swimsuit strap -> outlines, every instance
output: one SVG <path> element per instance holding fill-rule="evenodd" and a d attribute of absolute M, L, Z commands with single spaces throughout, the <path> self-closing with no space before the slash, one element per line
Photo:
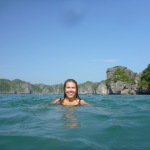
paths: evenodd
<path fill-rule="evenodd" d="M 60 105 L 61 103 L 61 106 L 64 100 L 64 98 L 60 98 L 59 101 Z M 81 105 L 81 99 L 79 99 L 78 105 Z"/>
<path fill-rule="evenodd" d="M 80 104 L 81 100 L 82 99 L 79 99 L 79 103 L 77 104 L 81 105 L 81 102 Z"/>
<path fill-rule="evenodd" d="M 60 98 L 59 101 L 60 105 L 61 103 L 61 106 L 64 100 L 63 98 Z"/>

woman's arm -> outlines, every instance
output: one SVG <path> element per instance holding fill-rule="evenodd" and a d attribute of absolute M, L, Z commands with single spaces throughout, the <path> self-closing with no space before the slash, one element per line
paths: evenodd
<path fill-rule="evenodd" d="M 49 104 L 55 104 L 59 103 L 60 99 L 61 98 L 58 98 L 54 100 Z"/>
<path fill-rule="evenodd" d="M 86 101 L 81 99 L 80 102 L 81 105 L 86 105 L 90 106 L 92 105 L 86 102 Z"/>

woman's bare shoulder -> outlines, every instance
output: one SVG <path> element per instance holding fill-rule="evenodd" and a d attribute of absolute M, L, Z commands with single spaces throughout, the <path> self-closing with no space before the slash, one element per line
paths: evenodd
<path fill-rule="evenodd" d="M 59 103 L 61 98 L 56 98 L 58 99 L 55 99 L 50 103 L 53 104 Z"/>
<path fill-rule="evenodd" d="M 88 105 L 91 106 L 91 104 L 87 103 L 85 100 L 81 99 L 80 102 L 80 104 L 84 105 Z"/>

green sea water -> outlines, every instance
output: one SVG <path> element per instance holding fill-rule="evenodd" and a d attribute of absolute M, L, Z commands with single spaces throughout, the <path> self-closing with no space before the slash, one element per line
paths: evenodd
<path fill-rule="evenodd" d="M 0 150 L 150 150 L 150 95 L 80 95 L 81 98 L 93 105 L 89 106 L 72 106 L 50 105 L 47 104 L 54 99 L 64 95 L 37 95 L 29 94 L 31 95 L 17 94 L 0 94 Z"/>

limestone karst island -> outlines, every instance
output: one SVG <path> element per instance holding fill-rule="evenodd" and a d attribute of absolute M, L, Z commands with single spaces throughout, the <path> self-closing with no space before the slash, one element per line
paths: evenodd
<path fill-rule="evenodd" d="M 139 75 L 126 67 L 122 66 L 117 66 L 110 68 L 107 69 L 106 74 L 106 80 L 94 83 L 90 81 L 84 82 L 86 83 L 79 84 L 79 94 L 124 94 L 122 95 L 131 94 L 150 94 L 150 63 Z M 10 81 L 12 80 L 6 79 L 0 79 L 0 94 L 62 94 L 63 92 L 63 84 L 52 85 L 38 84 L 33 84 L 17 79 Z"/>

